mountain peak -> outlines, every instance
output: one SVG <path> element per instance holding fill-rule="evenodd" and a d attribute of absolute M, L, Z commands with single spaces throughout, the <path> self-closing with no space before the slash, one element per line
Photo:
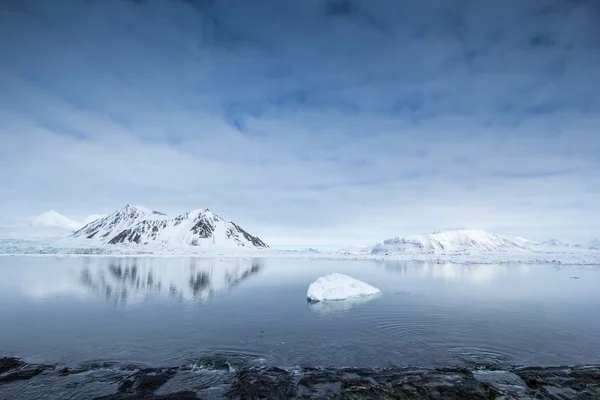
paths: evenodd
<path fill-rule="evenodd" d="M 161 217 L 165 215 L 161 213 L 155 214 L 147 208 L 135 205 L 127 204 L 126 206 L 102 218 L 97 219 L 84 226 L 72 235 L 76 237 L 84 237 L 88 239 L 99 238 L 105 238 L 109 236 L 111 231 L 118 230 L 120 231 L 145 219 L 152 218 Z"/>
<path fill-rule="evenodd" d="M 39 227 L 46 227 L 66 229 L 74 231 L 81 227 L 81 223 L 73 220 L 53 210 L 49 210 L 35 217 L 30 221 L 29 225 Z"/>
<path fill-rule="evenodd" d="M 145 207 L 133 204 L 127 204 L 127 205 L 120 210 L 120 211 L 127 212 L 136 212 L 149 214 L 153 211 Z"/>
<path fill-rule="evenodd" d="M 240 247 L 257 248 L 267 248 L 268 246 L 258 238 L 251 235 L 234 223 L 226 221 L 208 209 L 196 209 L 171 218 L 166 217 L 165 214 L 142 207 L 129 204 L 122 209 L 115 212 L 108 216 L 93 222 L 73 234 L 74 237 L 79 237 L 98 240 L 105 244 L 139 244 L 144 245 L 155 244 L 163 246 L 176 245 L 186 245 L 207 248 Z"/>
<path fill-rule="evenodd" d="M 67 219 L 69 218 L 61 214 L 54 210 L 49 210 L 47 211 L 42 213 L 33 219 L 36 220 L 41 220 L 60 219 Z"/>

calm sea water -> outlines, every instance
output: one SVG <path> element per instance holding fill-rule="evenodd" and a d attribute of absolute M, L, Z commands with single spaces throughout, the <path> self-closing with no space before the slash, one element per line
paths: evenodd
<path fill-rule="evenodd" d="M 600 363 L 600 267 L 470 265 L 293 259 L 231 259 L 72 257 L 58 258 L 0 257 L 0 355 L 14 355 L 32 362 L 75 364 L 100 361 L 142 362 L 152 365 L 179 365 L 211 355 L 254 358 L 263 363 L 281 366 L 379 366 L 402 365 L 432 366 L 483 363 L 545 365 Z M 331 272 L 344 273 L 380 288 L 383 294 L 364 301 L 307 304 L 306 287 L 317 278 Z"/>

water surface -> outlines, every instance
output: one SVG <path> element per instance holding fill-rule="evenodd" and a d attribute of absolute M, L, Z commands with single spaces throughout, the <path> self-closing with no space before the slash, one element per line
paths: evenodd
<path fill-rule="evenodd" d="M 262 363 L 283 366 L 342 366 L 383 367 L 393 365 L 437 366 L 470 363 L 534 365 L 554 365 L 600 363 L 600 319 L 597 311 L 600 305 L 600 270 L 596 267 L 472 265 L 294 259 L 245 259 L 70 257 L 0 257 L 0 355 L 14 355 L 34 362 L 76 364 L 103 361 L 140 362 L 152 365 L 180 365 L 203 359 L 208 355 L 252 358 Z M 383 294 L 361 301 L 308 304 L 305 297 L 308 285 L 318 277 L 333 272 L 344 273 L 380 288 Z"/>

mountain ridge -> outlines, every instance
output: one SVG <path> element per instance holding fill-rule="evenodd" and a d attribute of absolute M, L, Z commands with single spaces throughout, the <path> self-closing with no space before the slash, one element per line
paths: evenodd
<path fill-rule="evenodd" d="M 459 229 L 461 230 L 436 231 L 432 233 L 420 235 L 413 235 L 405 237 L 394 237 L 378 243 L 371 248 L 371 254 L 391 254 L 395 253 L 404 254 L 467 254 L 471 252 L 511 252 L 534 251 L 549 247 L 576 247 L 557 240 L 552 240 L 545 242 L 536 242 L 518 237 L 512 238 L 478 229 Z"/>
<path fill-rule="evenodd" d="M 250 234 L 235 223 L 223 219 L 208 209 L 197 209 L 185 212 L 172 218 L 163 213 L 134 205 L 126 205 L 125 207 L 87 225 L 73 233 L 72 237 L 94 240 L 108 245 L 124 244 L 147 245 L 153 244 L 163 246 L 181 245 L 205 248 L 228 248 L 242 247 L 259 249 L 270 248 L 267 244 L 257 237 Z"/>

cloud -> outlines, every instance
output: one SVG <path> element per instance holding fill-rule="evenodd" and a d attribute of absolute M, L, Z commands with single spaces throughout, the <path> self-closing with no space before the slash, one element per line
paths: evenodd
<path fill-rule="evenodd" d="M 600 8 L 595 1 L 458 1 L 427 0 L 420 3 L 388 0 L 356 1 L 182 1 L 71 0 L 58 2 L 8 0 L 0 6 L 0 200 L 3 218 L 23 219 L 52 207 L 77 219 L 96 212 L 104 213 L 131 202 L 171 212 L 207 206 L 274 244 L 340 244 L 376 241 L 387 236 L 461 225 L 537 237 L 579 237 L 600 235 L 592 217 L 598 210 L 600 171 L 600 116 Z"/>

